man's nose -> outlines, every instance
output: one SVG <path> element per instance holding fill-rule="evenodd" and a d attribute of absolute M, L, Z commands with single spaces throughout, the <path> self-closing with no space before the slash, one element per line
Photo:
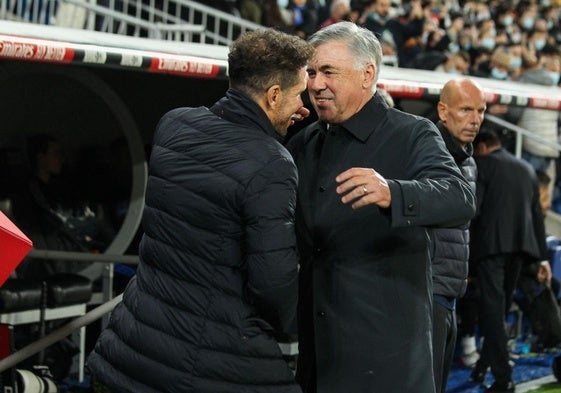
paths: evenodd
<path fill-rule="evenodd" d="M 325 89 L 325 78 L 319 74 L 314 77 L 309 79 L 308 82 L 308 87 L 310 90 L 317 91 Z"/>

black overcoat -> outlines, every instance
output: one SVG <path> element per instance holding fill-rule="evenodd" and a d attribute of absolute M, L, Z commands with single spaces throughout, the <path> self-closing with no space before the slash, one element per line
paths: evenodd
<path fill-rule="evenodd" d="M 486 155 L 476 157 L 478 169 L 477 188 L 477 215 L 474 219 L 470 228 L 471 236 L 470 258 L 475 264 L 480 260 L 493 255 L 523 253 L 527 255 L 530 261 L 547 260 L 548 256 L 547 247 L 545 241 L 545 232 L 543 215 L 539 201 L 539 192 L 537 179 L 534 170 L 529 163 L 516 157 L 505 149 L 501 148 Z"/>
<path fill-rule="evenodd" d="M 288 145 L 299 170 L 299 186 L 297 210 L 297 236 L 301 255 L 299 321 L 299 356 L 297 378 L 306 391 L 313 378 L 314 358 L 317 363 L 317 393 L 367 392 L 372 393 L 432 393 L 434 389 L 432 368 L 431 327 L 432 304 L 431 274 L 426 226 L 435 225 L 455 226 L 466 222 L 473 216 L 475 208 L 474 194 L 449 154 L 435 125 L 429 121 L 388 107 L 375 96 L 361 111 L 341 125 L 345 128 L 327 134 L 319 162 L 316 149 L 319 135 L 325 124 L 317 121 L 294 136 Z M 391 208 L 382 209 L 372 205 L 356 210 L 342 203 L 335 191 L 337 174 L 352 167 L 372 167 L 388 180 L 392 198 Z"/>

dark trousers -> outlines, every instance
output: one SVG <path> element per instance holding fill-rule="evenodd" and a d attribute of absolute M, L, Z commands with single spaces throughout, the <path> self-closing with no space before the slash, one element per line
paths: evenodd
<path fill-rule="evenodd" d="M 475 272 L 471 272 L 471 263 L 470 266 L 470 275 L 468 279 L 468 283 L 466 292 L 463 297 L 462 297 L 457 300 L 457 307 L 456 311 L 458 319 L 458 335 L 460 338 L 468 336 L 474 336 L 476 332 L 476 328 L 479 315 L 480 292 L 478 280 Z"/>
<path fill-rule="evenodd" d="M 511 305 L 514 292 L 524 258 L 519 254 L 504 254 L 488 257 L 477 262 L 480 291 L 480 313 L 479 322 L 481 330 L 481 334 L 484 338 L 481 352 L 480 365 L 487 365 L 491 367 L 491 371 L 497 382 L 501 384 L 510 382 L 512 375 L 512 369 L 509 363 L 509 358 L 507 346 L 507 337 L 504 324 L 505 317 Z"/>
<path fill-rule="evenodd" d="M 456 312 L 434 301 L 433 306 L 433 370 L 436 389 L 436 393 L 445 393 L 446 389 L 447 381 L 454 354 L 457 333 L 456 316 Z"/>

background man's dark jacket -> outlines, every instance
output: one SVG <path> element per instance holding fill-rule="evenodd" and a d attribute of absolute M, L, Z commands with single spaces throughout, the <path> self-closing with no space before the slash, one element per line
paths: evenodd
<path fill-rule="evenodd" d="M 434 228 L 429 232 L 431 236 L 431 246 L 433 277 L 433 293 L 449 299 L 461 297 L 465 292 L 467 285 L 469 250 L 469 222 L 465 224 L 457 228 Z M 477 168 L 473 155 L 473 147 L 471 143 L 467 144 L 465 150 L 444 126 L 442 122 L 438 122 L 437 126 L 442 136 L 447 148 L 461 172 L 469 183 L 474 193 L 477 179 Z"/>
<path fill-rule="evenodd" d="M 548 259 L 543 216 L 539 202 L 539 194 L 537 180 L 534 170 L 527 162 L 517 158 L 505 149 L 501 148 L 487 155 L 476 157 L 478 172 L 478 179 L 476 192 L 478 204 L 477 215 L 471 223 L 471 260 L 475 262 L 484 258 L 495 255 L 515 253 L 525 253 L 531 261 Z M 532 183 L 521 179 L 533 179 Z"/>

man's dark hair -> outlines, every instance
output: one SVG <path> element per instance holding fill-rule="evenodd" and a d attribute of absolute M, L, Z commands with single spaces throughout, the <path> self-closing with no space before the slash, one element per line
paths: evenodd
<path fill-rule="evenodd" d="M 480 143 L 484 144 L 488 147 L 500 146 L 502 144 L 500 139 L 496 132 L 495 132 L 491 130 L 486 130 L 478 133 L 473 143 L 475 147 L 476 146 Z"/>
<path fill-rule="evenodd" d="M 231 46 L 228 58 L 230 87 L 237 89 L 253 97 L 261 95 L 270 87 L 275 84 L 279 84 L 282 90 L 293 87 L 299 80 L 299 70 L 306 65 L 311 58 L 315 49 L 301 38 L 271 29 L 262 29 L 242 34 Z"/>
<path fill-rule="evenodd" d="M 37 166 L 37 158 L 39 154 L 45 154 L 48 152 L 49 148 L 52 143 L 58 143 L 57 139 L 49 134 L 45 134 L 41 133 L 30 136 L 27 141 L 27 152 L 29 161 L 32 169 L 35 170 Z"/>

